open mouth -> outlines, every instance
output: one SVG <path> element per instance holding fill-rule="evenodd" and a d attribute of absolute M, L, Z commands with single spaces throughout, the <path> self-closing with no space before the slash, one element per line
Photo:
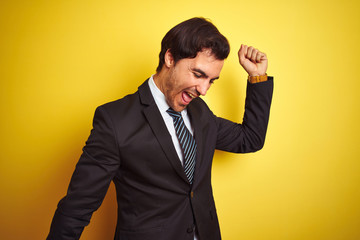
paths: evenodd
<path fill-rule="evenodd" d="M 185 91 L 183 91 L 182 96 L 182 98 L 185 104 L 189 104 L 190 103 L 192 99 L 196 98 L 198 96 L 196 96 L 189 92 Z"/>

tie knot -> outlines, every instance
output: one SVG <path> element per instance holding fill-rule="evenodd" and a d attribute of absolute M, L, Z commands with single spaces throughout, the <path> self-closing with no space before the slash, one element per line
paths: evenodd
<path fill-rule="evenodd" d="M 170 108 L 166 111 L 173 119 L 176 118 L 181 118 L 181 113 L 179 112 L 177 112 L 171 108 Z"/>

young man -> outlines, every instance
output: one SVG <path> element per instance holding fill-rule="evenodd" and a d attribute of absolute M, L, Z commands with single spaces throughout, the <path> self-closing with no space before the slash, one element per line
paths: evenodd
<path fill-rule="evenodd" d="M 114 239 L 139 240 L 217 240 L 221 238 L 211 184 L 211 166 L 215 149 L 239 153 L 253 152 L 262 148 L 265 139 L 274 80 L 266 75 L 267 65 L 267 56 L 254 48 L 242 45 L 238 53 L 240 63 L 249 75 L 243 123 L 238 124 L 215 116 L 199 96 L 204 96 L 211 85 L 219 77 L 223 64 L 229 53 L 229 43 L 213 24 L 202 18 L 193 18 L 179 24 L 170 30 L 163 39 L 157 72 L 142 84 L 137 92 L 121 99 L 101 106 L 96 110 L 91 133 L 72 177 L 67 194 L 59 203 L 51 227 L 48 239 L 79 239 L 83 229 L 89 222 L 92 214 L 101 204 L 111 181 L 115 183 L 118 205 L 118 222 Z"/>

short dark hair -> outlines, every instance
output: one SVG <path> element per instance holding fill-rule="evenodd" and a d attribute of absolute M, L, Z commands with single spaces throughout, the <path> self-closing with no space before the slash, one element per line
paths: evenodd
<path fill-rule="evenodd" d="M 156 70 L 158 72 L 161 70 L 165 60 L 164 61 L 165 54 L 168 48 L 173 57 L 175 65 L 180 60 L 184 58 L 195 58 L 198 52 L 199 52 L 206 48 L 211 49 L 212 54 L 218 59 L 221 60 L 226 59 L 229 54 L 230 48 L 228 41 L 209 20 L 201 17 L 196 17 L 185 21 L 177 25 L 167 32 L 167 33 L 162 40 L 161 45 L 161 50 L 159 56 L 159 64 Z"/>

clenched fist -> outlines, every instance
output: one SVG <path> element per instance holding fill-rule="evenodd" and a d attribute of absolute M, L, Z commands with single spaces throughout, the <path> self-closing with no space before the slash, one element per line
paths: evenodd
<path fill-rule="evenodd" d="M 246 45 L 241 44 L 241 46 L 238 52 L 239 60 L 239 61 L 241 65 L 249 75 L 250 76 L 258 76 L 265 75 L 266 73 L 267 68 L 268 64 L 268 60 L 266 54 L 251 46 L 249 47 Z"/>

